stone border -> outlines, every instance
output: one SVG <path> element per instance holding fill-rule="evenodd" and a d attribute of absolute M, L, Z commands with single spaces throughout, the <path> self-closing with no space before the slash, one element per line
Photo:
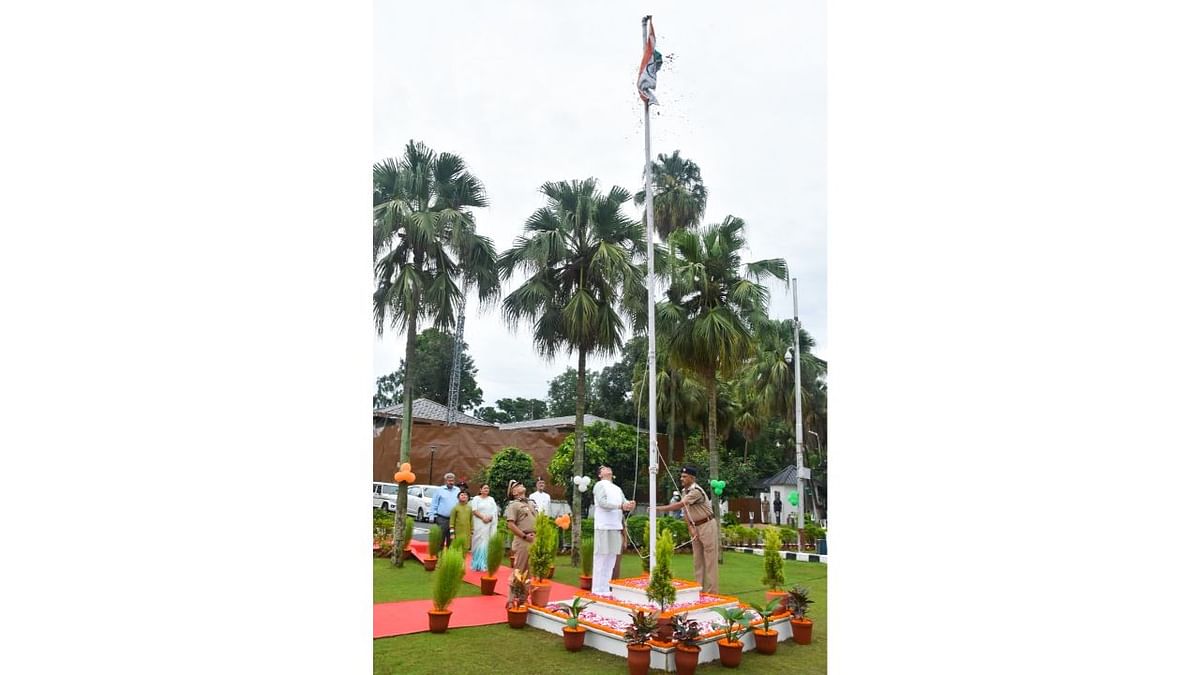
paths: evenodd
<path fill-rule="evenodd" d="M 781 557 L 786 560 L 791 560 L 805 562 L 816 562 L 826 564 L 828 563 L 828 555 L 823 555 L 805 552 L 780 551 Z M 750 553 L 761 556 L 764 555 L 764 548 L 759 548 L 732 546 L 725 546 L 724 549 L 739 552 Z"/>

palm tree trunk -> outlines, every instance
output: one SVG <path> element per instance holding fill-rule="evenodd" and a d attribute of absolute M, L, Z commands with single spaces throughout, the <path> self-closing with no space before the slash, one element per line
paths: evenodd
<path fill-rule="evenodd" d="M 718 479 L 719 465 L 719 459 L 717 447 L 717 409 L 716 404 L 717 400 L 716 379 L 715 374 L 707 378 L 708 400 L 708 437 L 709 459 L 709 471 L 710 479 Z M 723 564 L 723 548 L 720 543 L 721 533 L 721 520 L 720 497 L 713 492 L 712 502 L 714 517 L 717 523 L 718 539 L 718 562 Z"/>
<path fill-rule="evenodd" d="M 407 323 L 406 352 L 404 375 L 404 416 L 402 423 L 400 455 L 397 467 L 410 459 L 412 439 L 413 379 L 408 372 L 414 362 L 416 345 L 416 316 L 411 312 Z M 392 563 L 397 566 L 403 566 L 404 557 L 399 545 L 407 517 L 407 489 L 398 490 L 393 531 L 393 542 Z"/>
<path fill-rule="evenodd" d="M 584 415 L 586 379 L 586 353 L 581 347 L 579 350 L 576 394 L 577 398 L 576 403 L 574 475 L 583 475 L 584 469 Z M 581 492 L 568 487 L 572 495 L 572 552 L 571 557 L 572 565 L 578 567 L 580 563 L 580 557 L 582 506 Z"/>

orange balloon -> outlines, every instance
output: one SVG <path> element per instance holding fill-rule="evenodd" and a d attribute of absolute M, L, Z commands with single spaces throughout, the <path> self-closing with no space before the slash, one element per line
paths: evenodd
<path fill-rule="evenodd" d="M 410 484 L 415 484 L 416 480 L 416 476 L 412 471 L 408 471 L 405 475 L 405 481 Z"/>
<path fill-rule="evenodd" d="M 571 522 L 569 514 L 564 514 L 555 519 L 555 523 L 562 529 L 566 529 L 570 527 Z"/>
<path fill-rule="evenodd" d="M 394 479 L 397 483 L 404 482 L 406 473 L 402 471 L 399 471 L 394 474 Z"/>
<path fill-rule="evenodd" d="M 411 464 L 407 462 L 401 464 L 400 469 L 401 472 L 407 472 L 411 471 Z"/>

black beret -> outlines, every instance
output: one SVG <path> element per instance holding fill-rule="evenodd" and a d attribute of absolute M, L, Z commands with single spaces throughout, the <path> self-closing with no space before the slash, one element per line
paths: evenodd
<path fill-rule="evenodd" d="M 694 477 L 698 477 L 698 472 L 694 467 L 686 466 L 682 469 L 682 473 L 690 475 Z"/>

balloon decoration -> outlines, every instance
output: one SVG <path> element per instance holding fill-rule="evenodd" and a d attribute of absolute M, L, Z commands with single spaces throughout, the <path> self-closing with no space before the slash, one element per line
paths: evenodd
<path fill-rule="evenodd" d="M 559 528 L 564 530 L 568 529 L 571 525 L 571 520 L 569 514 L 563 514 L 556 518 L 554 522 Z"/>
<path fill-rule="evenodd" d="M 401 463 L 400 470 L 402 472 L 411 472 L 411 464 L 407 462 L 406 462 L 402 464 Z"/>
<path fill-rule="evenodd" d="M 794 506 L 798 506 L 799 500 L 797 491 L 794 490 L 790 492 L 788 499 L 790 504 Z"/>
<path fill-rule="evenodd" d="M 394 474 L 394 478 L 397 483 L 415 484 L 416 480 L 415 474 L 411 470 L 403 468 L 409 465 L 407 463 L 402 466 L 401 470 Z"/>
<path fill-rule="evenodd" d="M 722 494 L 726 486 L 726 481 L 713 479 L 708 482 L 714 493 L 718 496 Z"/>
<path fill-rule="evenodd" d="M 591 481 L 590 477 L 584 476 L 574 476 L 571 480 L 580 492 L 586 492 L 589 487 Z"/>

